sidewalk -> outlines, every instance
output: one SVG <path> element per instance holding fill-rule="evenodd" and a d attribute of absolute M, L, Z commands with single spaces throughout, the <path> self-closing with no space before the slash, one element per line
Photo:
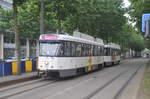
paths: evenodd
<path fill-rule="evenodd" d="M 8 82 L 6 83 L 13 81 L 21 80 L 26 79 L 30 79 L 36 77 L 37 77 L 37 72 L 31 72 L 27 73 L 23 73 L 20 75 L 12 75 L 0 77 L 0 84 L 4 83 Z"/>

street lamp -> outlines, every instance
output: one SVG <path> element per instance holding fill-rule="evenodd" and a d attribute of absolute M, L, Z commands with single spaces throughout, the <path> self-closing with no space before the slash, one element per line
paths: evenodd
<path fill-rule="evenodd" d="M 43 34 L 44 32 L 44 1 L 42 0 L 40 0 L 40 6 L 41 4 L 40 9 L 40 34 Z"/>

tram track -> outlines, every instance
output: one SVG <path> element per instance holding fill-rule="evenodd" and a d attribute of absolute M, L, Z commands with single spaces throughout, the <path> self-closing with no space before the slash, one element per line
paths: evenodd
<path fill-rule="evenodd" d="M 40 90 L 41 87 L 41 89 L 46 87 L 44 86 L 46 86 L 50 87 L 51 89 L 50 85 L 51 87 L 51 83 L 53 85 L 54 83 L 58 81 L 59 80 L 53 80 L 55 81 L 49 80 L 49 82 L 39 79 L 39 80 L 34 82 L 34 81 L 29 83 L 22 86 L 20 85 L 14 87 L 3 89 L 5 90 L 0 90 L 0 99 L 5 99 L 9 98 L 9 99 L 13 97 L 17 97 L 19 95 L 20 97 L 20 94 L 26 94 L 30 92 L 36 91 L 37 90 L 33 90 L 36 89 Z M 100 90 L 95 89 L 98 90 L 91 93 L 91 94 L 84 98 L 85 99 L 90 99 L 98 93 L 104 89 L 113 82 L 117 79 L 121 77 L 124 74 L 132 68 L 127 67 L 129 66 L 133 63 L 131 62 L 130 62 L 126 64 L 122 64 L 121 66 L 118 67 L 118 66 L 112 69 L 111 67 L 109 68 L 105 71 L 105 70 L 101 72 L 101 76 L 98 76 L 96 72 L 92 73 L 89 73 L 93 75 L 90 75 L 91 77 L 88 76 L 90 74 L 87 74 L 88 78 L 94 77 L 96 79 L 100 78 L 102 76 L 106 76 L 108 74 L 112 74 L 110 73 L 114 72 L 118 70 L 118 71 L 121 69 L 119 69 L 120 67 L 124 70 L 122 70 L 120 72 L 116 73 L 118 75 L 113 76 L 113 80 L 112 77 L 110 82 L 110 79 L 108 83 L 108 79 L 105 83 L 106 84 L 100 87 L 102 88 L 97 88 Z M 142 65 L 137 63 L 132 69 L 134 68 L 134 69 L 138 67 L 139 67 L 139 70 L 141 66 Z M 74 80 L 76 79 L 85 78 L 86 76 L 86 74 L 84 78 L 84 74 L 83 76 L 76 77 Z M 66 90 L 63 91 L 66 92 L 74 88 L 74 87 L 73 85 L 70 89 Z M 1 96 L 1 92 L 5 93 L 4 95 L 2 94 Z M 50 98 L 52 96 L 47 95 L 49 96 L 45 95 Z M 138 71 L 134 74 L 137 75 L 135 74 L 139 71 L 137 70 Z M 111 99 L 115 99 L 117 98 L 113 98 Z M 79 85 L 74 86 L 76 87 Z M 116 96 L 118 95 L 115 96 L 117 97 L 120 95 Z M 91 81 L 92 80 L 88 81 L 91 82 Z M 80 83 L 79 86 L 81 85 Z M 123 87 L 122 89 L 124 89 Z M 16 91 L 13 91 L 14 90 Z M 94 95 L 91 95 L 92 94 Z"/>
<path fill-rule="evenodd" d="M 102 86 L 95 90 L 90 94 L 83 99 L 96 99 L 92 97 L 96 96 L 99 92 L 101 92 L 108 86 L 113 83 L 113 82 L 121 77 L 122 77 L 122 75 L 126 74 L 126 72 L 127 74 L 130 69 L 128 69 L 124 71 L 110 80 L 107 82 Z M 119 99 L 119 97 L 120 95 L 129 83 L 134 77 L 135 76 L 142 66 L 141 64 L 139 65 L 138 65 L 136 69 L 125 83 L 120 89 L 114 96 L 115 97 L 110 98 L 113 99 Z"/>
<path fill-rule="evenodd" d="M 107 75 L 117 71 L 118 70 L 119 71 L 120 69 L 119 70 L 120 66 L 119 67 L 117 66 L 114 68 L 115 69 L 115 71 L 111 69 L 111 67 L 107 68 L 110 69 L 111 71 L 107 70 L 107 72 L 103 72 L 103 74 L 99 75 L 96 74 L 96 75 L 93 75 L 91 77 L 90 76 L 88 81 L 84 80 L 84 81 L 81 81 L 81 83 L 74 84 L 73 86 L 70 86 L 60 91 L 57 91 L 57 93 L 56 94 L 49 95 L 48 94 L 44 96 L 44 98 L 42 97 L 41 98 L 43 98 L 43 99 L 57 99 L 57 98 L 60 99 L 60 96 L 62 99 L 66 99 L 66 98 L 69 99 L 70 98 L 71 99 L 71 97 L 67 93 L 73 94 L 73 95 L 76 95 L 78 98 L 76 98 L 76 99 L 89 99 L 85 96 L 88 95 L 89 93 L 84 95 L 86 98 L 85 98 L 82 96 L 83 94 L 81 94 L 82 92 L 81 91 L 77 91 L 77 90 L 84 90 L 84 89 L 86 90 L 88 88 L 88 89 L 90 89 L 89 92 L 92 92 L 91 90 L 94 90 L 89 88 L 88 88 L 89 83 L 91 83 L 91 82 L 95 82 L 95 80 L 100 81 L 96 79 L 101 79 L 102 78 L 103 79 L 104 76 L 107 76 Z M 129 70 L 129 67 L 127 67 L 125 65 L 127 65 L 127 64 L 122 65 L 121 68 L 124 69 L 119 72 L 120 73 L 120 75 L 124 72 L 128 71 Z M 107 81 L 102 81 L 103 84 L 102 84 L 100 86 L 108 82 Z M 117 79 L 116 74 L 119 76 L 118 73 L 114 73 L 116 75 L 112 77 L 116 77 Z M 73 90 L 76 90 L 77 92 L 74 93 L 71 93 L 74 92 Z M 110 78 L 106 77 L 106 79 L 110 79 L 111 76 L 109 77 Z M 131 65 L 131 63 L 129 62 L 128 65 Z M 124 66 L 126 67 L 124 68 Z M 64 96 L 66 96 L 65 98 Z M 74 97 L 73 99 L 75 99 Z M 97 88 L 97 87 L 94 87 Z M 94 78 L 92 79 L 92 78 Z M 104 82 L 106 82 L 104 83 Z M 80 95 L 82 95 L 80 96 Z M 123 67 L 123 68 L 122 67 Z M 103 76 L 103 77 L 102 76 Z M 91 84 L 92 85 L 92 84 Z M 87 88 L 86 87 L 87 87 Z M 91 87 L 92 88 L 92 87 Z M 46 97 L 46 98 L 45 98 Z M 40 99 L 40 98 L 39 98 Z"/>
<path fill-rule="evenodd" d="M 35 80 L 35 81 L 24 84 L 21 84 L 13 87 L 9 86 L 7 87 L 9 88 L 5 88 L 4 86 L 4 88 L 0 90 L 0 93 L 5 93 L 9 93 L 11 91 L 12 92 L 14 90 L 18 90 L 20 91 L 16 91 L 18 92 L 11 93 L 3 96 L 0 94 L 0 99 L 4 99 L 11 98 L 11 97 L 19 95 L 19 94 L 23 93 L 36 89 L 50 85 L 58 81 L 59 80 L 51 81 L 50 79 L 50 82 L 47 82 L 43 84 L 38 86 L 38 85 L 34 87 L 31 87 L 26 89 L 26 87 L 34 85 L 41 82 L 44 82 L 46 80 L 40 79 L 37 80 Z M 81 78 L 85 76 L 83 75 L 81 76 L 74 78 L 76 79 Z M 18 89 L 20 88 L 23 90 L 21 90 Z M 94 74 L 96 73 L 95 71 Z"/>
<path fill-rule="evenodd" d="M 49 85 L 54 83 L 59 80 L 51 81 L 53 82 L 48 82 L 45 84 L 43 84 L 39 86 L 33 87 L 26 89 L 24 88 L 26 87 L 34 85 L 41 82 L 42 82 L 46 81 L 42 79 L 39 79 L 28 83 L 27 82 L 21 83 L 18 85 L 18 84 L 14 86 L 12 85 L 13 86 L 8 86 L 1 89 L 0 88 L 0 99 L 4 99 L 9 98 L 16 95 L 27 92 L 27 91 L 31 91 L 31 90 L 43 87 L 47 85 Z M 8 93 L 10 91 L 16 90 L 20 88 L 24 89 L 19 91 L 18 92 L 3 96 L 1 96 L 2 93 Z M 75 78 L 77 79 L 81 77 L 81 78 L 85 76 L 83 75 Z"/>
<path fill-rule="evenodd" d="M 3 90 L 1 90 L 0 99 L 6 99 L 16 95 L 18 95 L 22 93 L 23 93 L 36 89 L 50 85 L 58 81 L 59 80 L 55 80 L 48 82 L 44 83 L 42 81 L 43 80 L 38 80 L 40 81 L 36 81 L 36 83 L 35 82 L 28 84 L 27 84 L 24 86 L 18 86 L 10 88 Z M 36 85 L 35 84 L 39 83 L 41 83 L 41 82 L 44 84 L 40 84 L 35 86 Z M 8 91 L 11 91 L 11 93 L 8 93 Z M 5 92 L 7 91 L 8 94 L 6 94 Z M 5 94 L 3 95 L 4 92 Z M 33 86 L 31 85 L 35 85 Z M 20 88 L 22 89 L 19 89 Z"/>
<path fill-rule="evenodd" d="M 0 93 L 3 92 L 5 92 L 9 90 L 16 89 L 21 87 L 28 86 L 28 85 L 37 83 L 43 80 L 39 79 L 37 80 L 32 81 L 28 82 L 25 82 L 18 85 L 12 86 L 14 85 L 10 86 L 9 86 L 5 88 L 5 87 L 0 89 Z"/>
<path fill-rule="evenodd" d="M 113 99 L 119 99 L 119 97 L 122 93 L 126 87 L 127 87 L 130 82 L 136 75 L 141 68 L 142 66 L 143 65 L 139 66 L 136 70 L 130 77 L 127 81 L 121 88 L 118 92 L 114 97 Z"/>

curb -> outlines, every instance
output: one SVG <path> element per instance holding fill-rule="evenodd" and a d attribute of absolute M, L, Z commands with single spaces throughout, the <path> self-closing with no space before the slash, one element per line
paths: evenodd
<path fill-rule="evenodd" d="M 34 75 L 29 77 L 19 78 L 14 80 L 10 80 L 2 82 L 0 82 L 0 88 L 12 85 L 24 82 L 37 79 L 40 78 L 36 75 Z"/>

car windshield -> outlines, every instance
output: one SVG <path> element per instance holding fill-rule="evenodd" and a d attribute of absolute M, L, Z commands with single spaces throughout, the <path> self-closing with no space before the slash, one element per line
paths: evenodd
<path fill-rule="evenodd" d="M 40 54 L 38 55 L 43 56 L 55 56 L 61 44 L 62 43 L 54 42 L 43 42 L 45 43 L 41 42 L 40 45 Z"/>

